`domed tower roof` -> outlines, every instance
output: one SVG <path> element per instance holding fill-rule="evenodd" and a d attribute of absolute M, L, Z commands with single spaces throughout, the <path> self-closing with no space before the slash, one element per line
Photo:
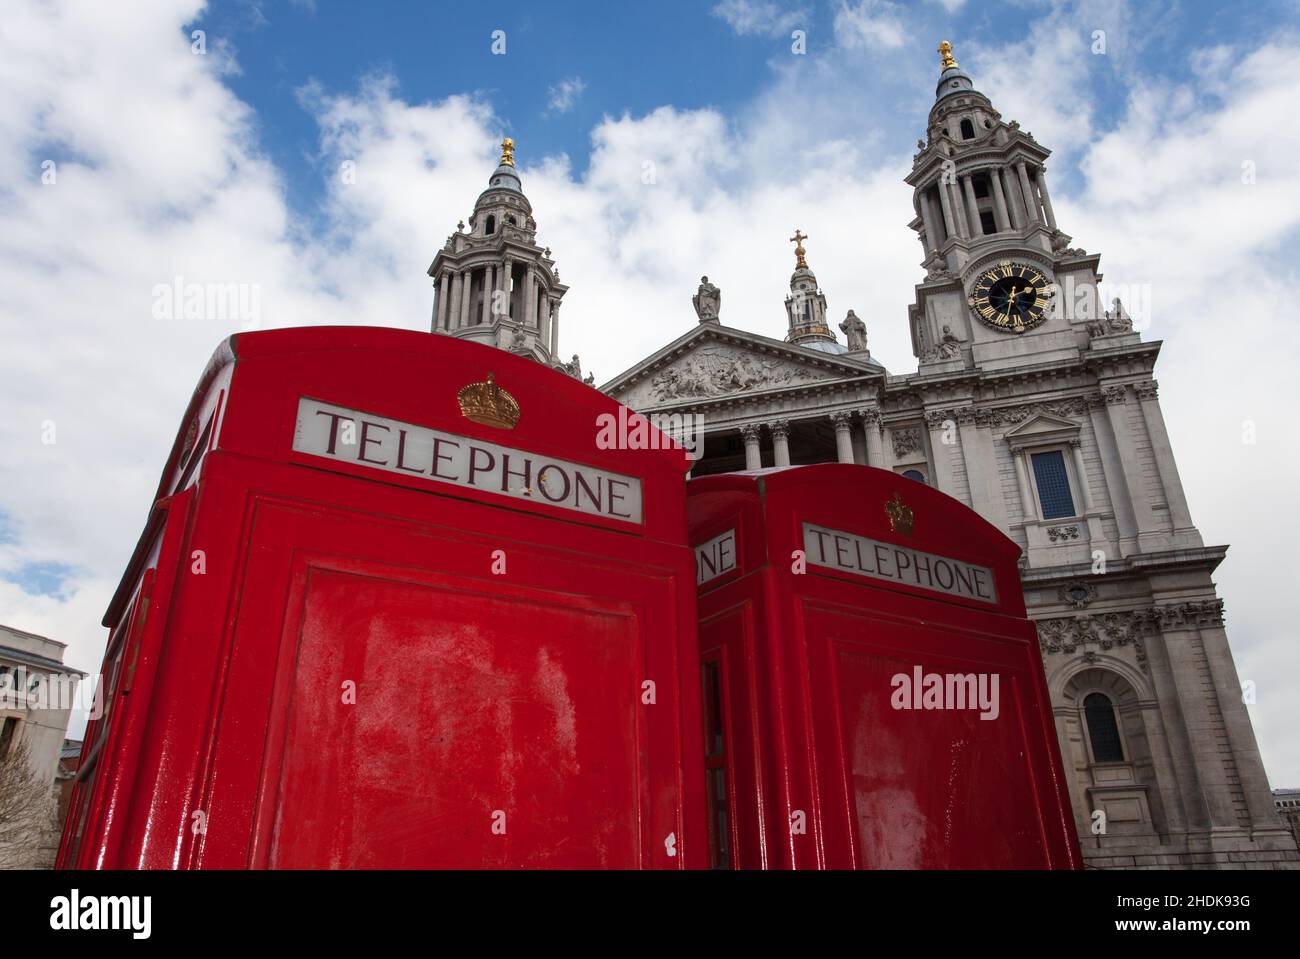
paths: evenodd
<path fill-rule="evenodd" d="M 521 182 L 515 165 L 514 154 L 514 141 L 508 137 L 502 141 L 502 155 L 498 166 L 489 179 L 488 191 L 499 189 L 522 193 Z"/>
<path fill-rule="evenodd" d="M 940 44 L 937 51 L 941 57 L 941 73 L 936 85 L 936 100 L 930 111 L 930 125 L 940 118 L 948 114 L 953 107 L 969 103 L 971 97 L 975 98 L 975 103 L 986 111 L 989 116 L 996 116 L 988 97 L 975 88 L 970 75 L 961 69 L 954 57 L 951 43 L 944 39 Z M 961 97 L 961 104 L 954 103 L 954 98 Z"/>

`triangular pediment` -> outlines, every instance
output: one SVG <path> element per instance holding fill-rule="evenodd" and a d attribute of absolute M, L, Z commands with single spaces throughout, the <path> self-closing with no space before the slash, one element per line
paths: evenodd
<path fill-rule="evenodd" d="M 1040 412 L 1031 416 L 1023 423 L 1008 431 L 1003 437 L 1014 445 L 1036 442 L 1062 441 L 1077 437 L 1080 431 L 1080 423 L 1050 413 Z"/>
<path fill-rule="evenodd" d="M 702 324 L 602 387 L 605 393 L 636 409 L 717 398 L 884 373 L 882 366 L 868 359 L 818 351 L 723 326 Z"/>

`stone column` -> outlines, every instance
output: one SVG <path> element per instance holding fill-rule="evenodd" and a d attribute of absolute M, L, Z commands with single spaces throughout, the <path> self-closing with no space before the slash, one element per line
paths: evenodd
<path fill-rule="evenodd" d="M 491 309 L 493 286 L 493 269 L 490 265 L 483 268 L 483 300 L 479 323 L 485 325 L 492 323 Z"/>
<path fill-rule="evenodd" d="M 835 431 L 837 454 L 837 462 L 842 463 L 853 464 L 854 460 L 851 436 L 850 432 L 851 426 L 851 411 L 837 411 L 829 415 Z"/>
<path fill-rule="evenodd" d="M 530 267 L 526 272 L 525 284 L 524 322 L 527 327 L 537 328 L 536 289 L 536 279 Z"/>
<path fill-rule="evenodd" d="M 874 407 L 858 410 L 863 423 L 867 456 L 867 465 L 880 468 L 888 468 L 885 461 L 881 432 L 879 410 Z"/>
<path fill-rule="evenodd" d="M 958 228 L 958 235 L 963 238 L 970 238 L 968 214 L 966 212 L 961 189 L 958 182 L 949 183 L 950 196 L 953 204 L 954 218 Z"/>
<path fill-rule="evenodd" d="M 971 232 L 971 236 L 976 238 L 983 235 L 983 229 L 978 207 L 978 202 L 973 189 L 973 178 L 969 174 L 961 178 L 964 194 L 966 200 Z"/>
<path fill-rule="evenodd" d="M 552 300 L 552 308 L 550 328 L 550 350 L 551 358 L 554 359 L 558 356 L 558 346 L 559 314 L 561 302 L 558 297 Z"/>
<path fill-rule="evenodd" d="M 538 340 L 544 349 L 550 340 L 550 315 L 551 299 L 539 283 L 539 329 Z"/>
<path fill-rule="evenodd" d="M 1135 384 L 1134 388 L 1145 422 L 1175 532 L 1189 531 L 1195 534 L 1196 545 L 1201 545 L 1200 536 L 1195 529 L 1172 450 L 1163 416 L 1157 399 L 1158 389 L 1157 383 L 1153 380 Z"/>
<path fill-rule="evenodd" d="M 511 256 L 507 255 L 503 259 L 500 280 L 500 288 L 503 293 L 503 306 L 506 318 L 515 319 L 512 288 L 513 268 L 513 262 Z"/>
<path fill-rule="evenodd" d="M 431 320 L 431 332 L 437 332 L 439 327 L 439 315 L 442 303 L 442 291 L 439 283 L 435 280 L 433 285 L 434 287 L 434 293 Z"/>
<path fill-rule="evenodd" d="M 1112 385 L 1102 387 L 1102 397 L 1114 437 L 1123 475 L 1124 486 L 1131 504 L 1132 514 L 1137 526 L 1139 542 L 1141 546 L 1143 537 L 1156 532 L 1156 526 L 1149 496 L 1145 484 L 1145 479 L 1137 453 L 1138 439 L 1131 428 L 1129 412 L 1126 404 L 1127 390 L 1124 386 Z"/>
<path fill-rule="evenodd" d="M 1082 449 L 1082 443 L 1078 438 L 1069 442 L 1071 448 L 1075 470 L 1082 499 L 1083 513 L 1090 515 L 1094 512 L 1094 503 L 1086 470 Z"/>
<path fill-rule="evenodd" d="M 930 249 L 938 250 L 942 244 L 941 240 L 937 231 L 937 225 L 934 218 L 932 206 L 929 198 L 928 191 L 922 191 L 920 195 L 920 202 L 922 219 L 925 231 L 924 256 L 928 259 Z"/>
<path fill-rule="evenodd" d="M 1049 229 L 1056 230 L 1056 223 L 1048 192 L 1045 183 L 1045 168 L 1040 166 L 1036 171 L 1035 182 Z"/>
<path fill-rule="evenodd" d="M 462 274 L 462 293 L 460 307 L 460 314 L 458 318 L 458 328 L 463 328 L 469 325 L 470 304 L 473 290 L 472 283 L 472 271 L 466 269 Z"/>
<path fill-rule="evenodd" d="M 791 465 L 789 453 L 788 440 L 789 427 L 788 420 L 782 419 L 769 422 L 768 427 L 773 439 L 774 455 L 774 464 L 778 467 L 787 467 Z"/>
<path fill-rule="evenodd" d="M 450 332 L 458 329 L 461 312 L 460 304 L 464 294 L 464 273 L 458 270 L 452 278 L 452 295 L 449 307 L 448 324 L 447 328 Z"/>
<path fill-rule="evenodd" d="M 1016 161 L 1016 168 L 1020 186 L 1025 202 L 1025 207 L 1030 224 L 1037 224 L 1041 222 L 1035 198 L 1027 173 L 1024 160 Z"/>
<path fill-rule="evenodd" d="M 437 328 L 446 330 L 448 324 L 448 319 L 450 308 L 451 275 L 448 271 L 444 270 L 442 275 L 437 320 Z"/>
<path fill-rule="evenodd" d="M 1024 229 L 1027 222 L 1023 205 L 1019 201 L 1023 199 L 1019 194 L 1019 190 L 1009 178 L 1010 173 L 1009 168 L 1002 168 L 997 171 L 998 179 L 1002 185 L 1003 195 L 1007 202 L 1007 211 L 1013 228 L 1017 230 Z"/>
<path fill-rule="evenodd" d="M 949 197 L 941 175 L 937 184 L 937 191 L 940 201 L 942 216 L 946 230 L 946 238 L 955 237 L 957 233 L 954 224 L 954 218 Z"/>
<path fill-rule="evenodd" d="M 1037 521 L 1038 517 L 1033 492 L 1028 479 L 1028 468 L 1024 451 L 1016 449 L 1012 452 L 1021 500 L 1023 521 L 1027 523 Z"/>
<path fill-rule="evenodd" d="M 992 168 L 988 173 L 993 195 L 995 223 L 999 232 L 1004 232 L 1010 230 L 1010 223 L 1006 201 L 1001 182 L 1000 171 Z"/>
<path fill-rule="evenodd" d="M 760 443 L 761 435 L 761 426 L 755 422 L 741 426 L 740 431 L 743 437 L 747 470 L 757 470 L 762 468 Z"/>
<path fill-rule="evenodd" d="M 943 443 L 943 437 L 946 426 L 949 422 L 954 422 L 950 411 L 940 410 L 928 410 L 925 414 L 926 424 L 930 434 L 930 443 L 932 458 L 932 470 L 935 487 L 956 499 L 955 474 L 952 456 L 952 445 Z"/>

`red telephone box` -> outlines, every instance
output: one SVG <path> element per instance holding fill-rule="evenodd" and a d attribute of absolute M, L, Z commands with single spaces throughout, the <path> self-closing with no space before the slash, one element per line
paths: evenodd
<path fill-rule="evenodd" d="M 665 440 L 655 449 L 604 448 L 600 431 L 622 408 L 602 394 L 528 359 L 454 338 L 378 328 L 306 328 L 235 335 L 217 351 L 197 387 L 161 481 L 149 521 L 104 621 L 111 631 L 104 669 L 106 713 L 89 726 L 77 789 L 59 856 L 64 867 L 138 868 L 305 867 L 686 867 L 707 865 L 698 686 L 689 668 L 698 658 L 683 488 L 688 456 Z"/>
<path fill-rule="evenodd" d="M 1078 868 L 1080 859 L 1034 626 L 1027 618 L 1017 571 L 1019 547 L 976 513 L 940 492 L 885 470 L 830 464 L 704 477 L 688 483 L 689 534 L 696 550 L 706 739 L 706 785 L 713 866 L 741 868 Z"/>

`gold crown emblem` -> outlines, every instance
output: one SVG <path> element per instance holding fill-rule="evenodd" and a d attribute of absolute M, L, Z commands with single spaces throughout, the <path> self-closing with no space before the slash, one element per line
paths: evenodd
<path fill-rule="evenodd" d="M 462 415 L 473 422 L 502 429 L 513 429 L 519 420 L 521 413 L 519 405 L 515 398 L 496 383 L 494 374 L 489 372 L 485 382 L 472 383 L 460 389 L 457 396 Z"/>
<path fill-rule="evenodd" d="M 902 502 L 899 492 L 895 492 L 893 499 L 885 504 L 885 508 L 892 531 L 911 536 L 913 530 L 914 520 L 913 510 Z"/>

